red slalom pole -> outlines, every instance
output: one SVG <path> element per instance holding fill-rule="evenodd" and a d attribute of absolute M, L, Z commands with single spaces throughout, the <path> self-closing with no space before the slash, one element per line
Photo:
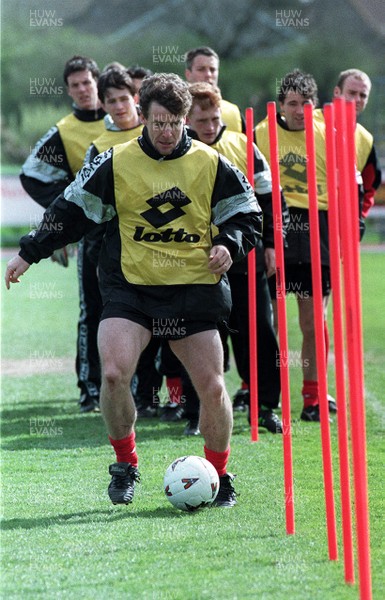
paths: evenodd
<path fill-rule="evenodd" d="M 344 205 L 344 226 L 341 230 L 345 295 L 345 320 L 347 343 L 352 451 L 357 540 L 357 550 L 360 596 L 361 600 L 371 600 L 372 593 L 370 557 L 369 521 L 366 456 L 366 445 L 363 376 L 362 323 L 360 297 L 358 215 L 357 208 L 358 203 L 355 170 L 355 148 L 354 139 L 355 115 L 351 107 L 346 111 L 344 99 L 335 99 L 336 125 L 340 140 L 338 147 L 340 159 L 339 165 L 341 193 Z M 347 123 L 347 111 L 349 115 L 349 122 Z"/>
<path fill-rule="evenodd" d="M 249 363 L 250 379 L 249 383 L 250 395 L 250 407 L 251 441 L 258 441 L 258 376 L 257 353 L 257 321 L 256 317 L 257 313 L 256 296 L 256 261 L 255 248 L 248 255 L 248 295 L 249 317 Z M 245 112 L 246 116 L 247 156 L 247 173 L 248 181 L 254 190 L 254 150 L 253 146 L 254 132 L 253 134 L 254 123 L 253 108 L 247 108 Z"/>
<path fill-rule="evenodd" d="M 323 307 L 319 228 L 315 144 L 313 122 L 313 104 L 307 103 L 304 108 L 306 149 L 307 157 L 307 178 L 308 186 L 311 262 L 313 294 L 313 309 L 316 343 L 317 374 L 319 390 L 320 420 L 325 498 L 329 556 L 329 560 L 337 560 L 338 556 L 333 480 L 328 401 L 327 395 L 326 363 L 324 337 L 324 311 Z"/>
<path fill-rule="evenodd" d="M 292 459 L 291 417 L 290 400 L 289 365 L 289 354 L 287 328 L 286 299 L 283 240 L 283 229 L 281 203 L 280 176 L 278 154 L 278 141 L 276 117 L 276 102 L 269 102 L 267 106 L 270 153 L 270 165 L 272 176 L 272 192 L 274 227 L 274 241 L 276 260 L 276 284 L 277 296 L 278 330 L 280 353 L 280 369 L 283 439 L 284 480 L 285 496 L 286 528 L 286 534 L 295 534 L 294 497 L 293 470 Z"/>
<path fill-rule="evenodd" d="M 347 417 L 345 376 L 343 316 L 343 307 L 341 289 L 341 276 L 339 230 L 339 222 L 337 186 L 336 141 L 334 121 L 334 106 L 330 104 L 324 104 L 324 115 L 326 131 L 326 160 L 328 203 L 329 248 L 330 254 L 331 282 L 333 293 L 333 321 L 335 364 L 336 392 L 338 409 L 337 415 L 341 499 L 344 570 L 345 581 L 350 584 L 354 584 L 354 566 L 350 482 L 348 421 Z"/>
<path fill-rule="evenodd" d="M 362 341 L 363 337 L 362 320 L 361 291 L 360 262 L 360 253 L 359 248 L 360 244 L 359 235 L 359 204 L 357 180 L 357 176 L 355 138 L 356 120 L 355 102 L 346 102 L 347 145 L 348 151 L 348 170 L 350 183 L 351 203 L 352 236 L 350 240 L 351 247 L 353 251 L 352 258 L 354 266 L 355 285 L 357 293 L 355 297 L 357 319 L 356 323 L 357 327 L 357 342 L 356 346 L 358 357 L 356 367 L 360 370 L 359 381 L 361 382 L 362 414 L 365 423 L 364 396 L 364 391 L 363 384 L 364 380 L 363 365 L 363 346 Z"/>

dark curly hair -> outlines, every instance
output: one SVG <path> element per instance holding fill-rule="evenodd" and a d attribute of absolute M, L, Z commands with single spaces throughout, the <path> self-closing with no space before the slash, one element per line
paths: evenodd
<path fill-rule="evenodd" d="M 299 94 L 308 100 L 312 100 L 315 106 L 318 104 L 318 90 L 317 85 L 312 75 L 303 73 L 298 69 L 294 69 L 293 71 L 285 75 L 281 81 L 278 97 L 279 102 L 283 103 L 285 100 L 288 93 L 293 92 Z"/>
<path fill-rule="evenodd" d="M 118 69 L 111 68 L 101 74 L 98 81 L 98 96 L 100 101 L 104 103 L 107 89 L 112 87 L 119 89 L 127 89 L 133 97 L 136 92 L 134 84 L 131 78 L 126 71 Z"/>
<path fill-rule="evenodd" d="M 99 68 L 97 64 L 93 59 L 83 56 L 75 55 L 65 63 L 63 75 L 64 80 L 66 85 L 68 85 L 68 76 L 75 72 L 85 71 L 86 70 L 90 71 L 94 79 L 97 80 L 99 76 L 100 72 Z"/>
<path fill-rule="evenodd" d="M 141 112 L 146 119 L 148 118 L 150 106 L 152 102 L 156 102 L 168 110 L 171 114 L 183 117 L 187 115 L 191 107 L 192 99 L 188 84 L 177 75 L 172 73 L 159 73 L 144 79 L 139 94 L 140 101 L 139 101 Z"/>

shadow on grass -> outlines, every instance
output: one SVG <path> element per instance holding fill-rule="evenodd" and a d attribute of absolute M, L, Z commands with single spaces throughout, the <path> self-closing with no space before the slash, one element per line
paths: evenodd
<path fill-rule="evenodd" d="M 121 506 L 115 509 L 106 510 L 108 509 L 61 514 L 52 517 L 32 518 L 16 518 L 2 521 L 1 530 L 6 531 L 22 529 L 28 530 L 33 529 L 61 525 L 70 525 L 100 523 L 107 523 L 128 519 L 155 519 L 159 518 L 176 519 L 191 518 L 198 513 L 193 513 L 178 511 L 172 508 L 165 508 L 161 507 L 154 509 L 130 512 L 129 508 Z"/>
<path fill-rule="evenodd" d="M 101 415 L 96 413 L 79 414 L 78 405 L 55 399 L 49 399 L 44 402 L 18 405 L 11 409 L 5 408 L 1 411 L 1 431 L 2 449 L 7 450 L 27 450 L 37 447 L 52 450 L 74 449 L 80 446 L 84 448 L 98 447 L 106 442 L 107 437 L 105 425 Z M 141 442 L 148 440 L 175 439 L 186 439 L 183 433 L 186 421 L 182 420 L 175 423 L 161 423 L 157 417 L 148 419 L 138 419 L 136 426 L 137 435 Z"/>

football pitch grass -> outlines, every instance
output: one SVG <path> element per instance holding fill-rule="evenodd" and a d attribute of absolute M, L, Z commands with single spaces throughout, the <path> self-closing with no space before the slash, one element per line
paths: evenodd
<path fill-rule="evenodd" d="M 193 513 L 179 512 L 168 503 L 162 488 L 163 474 L 173 459 L 186 454 L 203 455 L 203 439 L 183 436 L 184 422 L 170 424 L 144 418 L 137 422 L 137 442 L 142 480 L 137 486 L 132 506 L 112 506 L 107 495 L 108 465 L 115 461 L 100 414 L 80 415 L 77 404 L 78 394 L 73 368 L 78 304 L 75 259 L 66 270 L 48 261 L 32 267 L 8 293 L 2 282 L 2 469 L 1 598 L 14 599 L 175 600 L 225 599 L 328 600 L 359 599 L 359 588 L 344 584 L 336 422 L 331 424 L 339 561 L 328 560 L 319 424 L 300 422 L 301 398 L 300 340 L 294 299 L 288 298 L 288 330 L 293 362 L 290 372 L 296 534 L 288 536 L 285 532 L 282 437 L 260 430 L 259 441 L 251 444 L 246 414 L 236 413 L 229 470 L 237 475 L 238 505 L 232 509 L 207 509 Z M 385 254 L 374 253 L 361 256 L 362 272 L 369 494 L 373 599 L 381 599 L 385 588 L 384 561 L 384 412 L 385 406 L 384 341 Z M 232 396 L 238 387 L 239 379 L 233 367 L 225 376 Z M 333 359 L 329 362 L 330 391 L 334 393 Z"/>

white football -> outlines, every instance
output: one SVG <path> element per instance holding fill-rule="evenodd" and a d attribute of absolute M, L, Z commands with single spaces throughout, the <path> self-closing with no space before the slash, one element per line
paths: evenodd
<path fill-rule="evenodd" d="M 208 506 L 215 500 L 219 489 L 219 477 L 215 468 L 209 461 L 202 457 L 190 455 L 181 457 L 173 461 L 167 469 L 164 478 L 164 491 L 167 498 L 173 506 L 181 510 L 188 511 L 193 511 L 203 507 Z"/>

